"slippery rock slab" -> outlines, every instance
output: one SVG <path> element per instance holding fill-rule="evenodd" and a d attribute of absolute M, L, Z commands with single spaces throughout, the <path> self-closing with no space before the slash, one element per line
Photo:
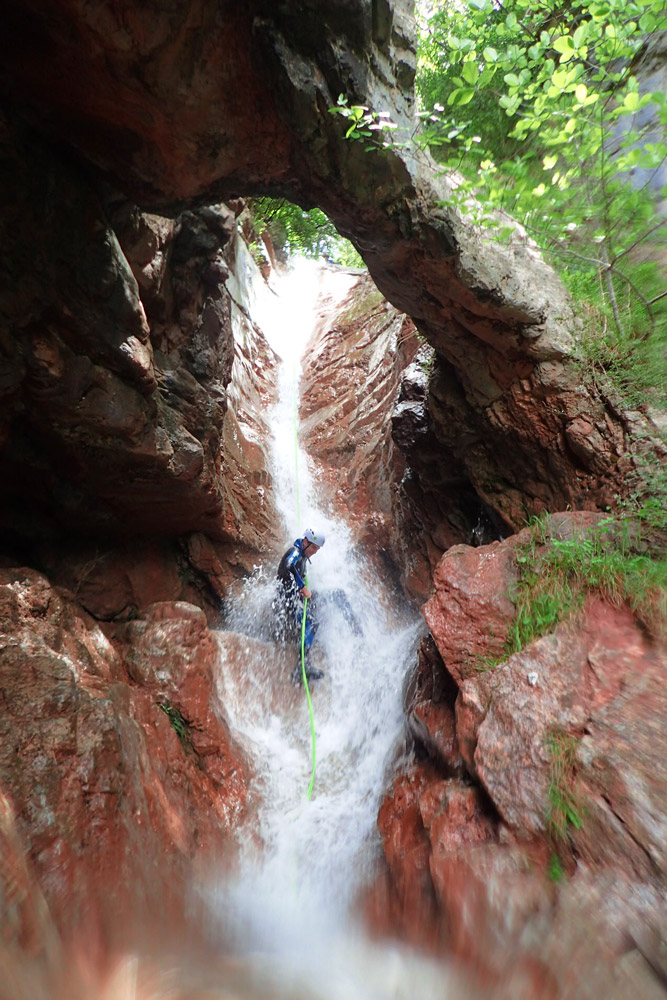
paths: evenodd
<path fill-rule="evenodd" d="M 431 846 L 424 824 L 419 803 L 421 794 L 435 775 L 430 767 L 416 766 L 400 777 L 382 803 L 378 816 L 378 826 L 391 878 L 392 886 L 397 898 L 401 924 L 410 940 L 432 940 L 439 924 L 435 894 L 429 866 Z"/>

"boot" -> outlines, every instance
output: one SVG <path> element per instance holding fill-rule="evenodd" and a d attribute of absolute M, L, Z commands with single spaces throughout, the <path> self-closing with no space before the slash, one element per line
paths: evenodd
<path fill-rule="evenodd" d="M 306 660 L 305 669 L 306 677 L 309 682 L 312 681 L 322 679 L 324 676 L 324 672 L 318 668 L 312 667 Z M 300 659 L 291 675 L 291 679 L 294 684 L 301 684 L 303 680 L 303 674 Z"/>

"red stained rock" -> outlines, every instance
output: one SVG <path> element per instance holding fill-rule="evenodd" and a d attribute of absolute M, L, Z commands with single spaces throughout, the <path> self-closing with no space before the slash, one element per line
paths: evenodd
<path fill-rule="evenodd" d="M 592 999 L 602 994 L 620 998 L 636 969 L 638 988 L 653 998 L 656 982 L 650 967 L 660 968 L 655 929 L 665 920 L 659 886 L 664 886 L 667 800 L 664 675 L 667 658 L 664 644 L 649 637 L 629 608 L 613 606 L 600 598 L 589 597 L 581 613 L 489 670 L 470 670 L 472 653 L 488 655 L 497 640 L 482 629 L 489 607 L 501 624 L 512 606 L 503 602 L 515 577 L 512 552 L 528 538 L 526 532 L 483 550 L 458 547 L 443 557 L 436 576 L 436 593 L 426 612 L 436 645 L 459 685 L 456 707 L 456 738 L 470 775 L 477 777 L 506 824 L 497 829 L 478 789 L 443 778 L 443 759 L 423 731 L 419 741 L 430 750 L 433 764 L 421 770 L 417 794 L 422 828 L 411 813 L 423 853 L 423 832 L 430 842 L 429 867 L 437 898 L 435 917 L 442 946 L 474 964 L 501 998 L 532 997 Z M 577 830 L 571 823 L 563 841 L 557 841 L 549 822 L 554 738 L 571 740 L 575 765 L 564 773 L 565 788 L 582 822 Z M 437 660 L 423 647 L 405 707 L 412 718 L 437 719 L 443 704 L 435 689 Z M 598 520 L 594 515 L 551 515 L 548 528 L 559 537 L 568 537 Z M 556 847 L 566 875 L 557 887 L 545 878 Z M 384 802 L 382 841 L 392 849 L 392 812 Z M 626 954 L 630 939 L 643 942 L 635 952 Z M 396 921 L 404 919 L 398 896 Z M 398 877 L 410 878 L 410 870 L 403 868 Z"/>
<path fill-rule="evenodd" d="M 626 608 L 615 608 L 596 598 L 588 601 L 582 621 L 560 625 L 552 635 L 544 636 L 492 670 L 463 682 L 457 705 L 457 728 L 464 758 L 481 780 L 504 819 L 516 830 L 538 833 L 547 830 L 552 763 L 549 741 L 556 731 L 583 736 L 578 752 L 577 768 L 583 783 L 581 813 L 586 811 L 585 786 L 594 790 L 591 807 L 596 820 L 572 835 L 589 862 L 609 863 L 614 852 L 618 864 L 624 856 L 631 869 L 649 874 L 653 864 L 664 873 L 666 832 L 664 825 L 667 790 L 664 723 L 667 713 L 663 684 L 665 651 L 651 644 Z M 631 832 L 632 841 L 620 834 L 622 828 Z"/>
<path fill-rule="evenodd" d="M 550 735 L 557 729 L 569 732 L 581 732 L 588 716 L 586 689 L 587 673 L 586 647 L 581 635 L 565 628 L 534 642 L 520 653 L 489 671 L 463 683 L 460 696 L 470 702 L 475 698 L 482 706 L 483 716 L 458 714 L 459 726 L 472 717 L 476 731 L 461 731 L 462 745 L 475 745 L 473 763 L 474 771 L 485 787 L 502 816 L 511 827 L 532 833 L 546 830 L 551 766 L 551 756 L 548 743 Z"/>
<path fill-rule="evenodd" d="M 437 885 L 435 870 L 442 859 L 477 844 L 496 840 L 496 824 L 489 814 L 479 789 L 454 780 L 447 780 L 440 783 L 430 784 L 419 799 L 420 812 L 431 843 L 431 872 Z"/>
<path fill-rule="evenodd" d="M 525 928 L 534 917 L 548 914 L 552 904 L 551 891 L 542 874 L 533 872 L 523 849 L 487 844 L 473 847 L 467 851 L 447 854 L 433 861 L 431 867 L 439 903 L 445 922 L 448 946 L 456 954 L 498 977 L 503 975 L 517 958 L 517 945 Z"/>
<path fill-rule="evenodd" d="M 510 591 L 517 578 L 514 557 L 514 545 L 509 541 L 502 543 L 497 542 L 480 548 L 459 545 L 449 549 L 438 564 L 433 581 L 435 593 L 422 609 L 432 635 L 450 673 L 459 684 L 474 672 L 481 658 L 498 656 L 503 650 L 514 614 L 514 606 L 510 597 Z"/>
<path fill-rule="evenodd" d="M 533 529 L 527 528 L 501 542 L 496 542 L 476 548 L 459 544 L 447 550 L 439 562 L 433 578 L 433 595 L 422 610 L 432 636 L 450 674 L 459 685 L 469 677 L 475 677 L 486 665 L 484 660 L 501 658 L 515 613 L 512 594 L 518 578 L 515 553 L 530 541 Z M 550 514 L 544 528 L 553 539 L 565 539 L 580 535 L 598 523 L 601 514 L 593 512 Z"/>
<path fill-rule="evenodd" d="M 422 640 L 419 646 L 417 667 L 405 692 L 404 703 L 407 722 L 413 736 L 448 773 L 454 775 L 462 773 L 464 766 L 458 744 L 454 710 L 456 687 L 448 673 L 431 636 Z"/>
<path fill-rule="evenodd" d="M 93 940 L 102 926 L 113 935 L 131 935 L 134 923 L 156 899 L 164 915 L 179 897 L 194 861 L 232 849 L 228 829 L 244 808 L 247 774 L 245 762 L 213 707 L 212 672 L 218 651 L 200 610 L 188 605 L 159 605 L 152 607 L 149 620 L 118 627 L 112 643 L 90 617 L 51 587 L 45 578 L 29 570 L 1 570 L 0 575 L 0 681 L 5 705 L 0 720 L 0 787 L 18 816 L 17 835 L 28 856 L 30 877 L 36 877 L 61 931 Z M 188 725 L 182 741 L 158 703 L 178 708 Z M 132 663 L 136 678 L 146 682 L 129 684 L 123 663 Z M 133 629 L 134 655 L 127 653 L 127 629 Z"/>
<path fill-rule="evenodd" d="M 318 460 L 322 471 L 321 482 L 325 494 L 352 524 L 357 540 L 387 553 L 412 577 L 407 565 L 401 507 L 394 498 L 406 466 L 392 439 L 390 421 L 402 372 L 419 346 L 411 322 L 383 298 L 368 275 L 358 277 L 340 303 L 322 302 L 318 323 L 309 346 L 308 363 L 302 382 L 300 412 L 307 451 Z M 424 574 L 417 586 L 424 596 L 428 588 L 428 577 Z M 413 549 L 421 550 L 421 541 L 415 536 Z"/>
<path fill-rule="evenodd" d="M 447 704 L 436 705 L 429 701 L 420 701 L 413 707 L 408 720 L 412 732 L 435 758 L 439 760 L 452 774 L 460 774 L 463 768 L 463 762 L 459 749 L 454 710 Z"/>
<path fill-rule="evenodd" d="M 384 850 L 398 904 L 401 930 L 407 939 L 425 945 L 436 940 L 439 933 L 439 925 L 436 902 L 429 868 L 430 844 L 423 822 L 418 800 L 433 772 L 427 767 L 416 767 L 399 779 L 383 802 L 378 817 L 378 827 L 382 837 Z"/>

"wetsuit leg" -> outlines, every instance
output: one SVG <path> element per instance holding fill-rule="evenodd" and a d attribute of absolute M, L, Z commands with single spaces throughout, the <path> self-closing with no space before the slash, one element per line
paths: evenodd
<path fill-rule="evenodd" d="M 306 622 L 304 636 L 304 650 L 307 652 L 310 648 L 314 640 L 318 625 L 314 623 L 311 617 L 307 613 L 306 618 Z"/>

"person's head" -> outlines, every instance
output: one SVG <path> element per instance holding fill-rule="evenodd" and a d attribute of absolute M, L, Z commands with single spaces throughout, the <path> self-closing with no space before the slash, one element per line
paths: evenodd
<path fill-rule="evenodd" d="M 320 532 L 316 532 L 311 529 L 307 529 L 304 533 L 302 544 L 302 551 L 307 556 L 312 556 L 325 544 L 325 536 Z"/>

